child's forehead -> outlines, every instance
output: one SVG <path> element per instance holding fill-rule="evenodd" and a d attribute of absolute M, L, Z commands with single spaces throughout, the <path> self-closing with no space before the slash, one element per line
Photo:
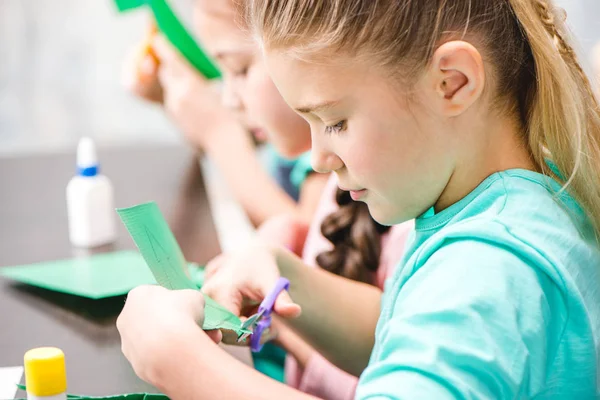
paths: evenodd
<path fill-rule="evenodd" d="M 365 78 L 369 78 L 367 66 L 359 63 L 349 63 L 342 60 L 335 60 L 329 63 L 315 62 L 300 59 L 284 51 L 267 51 L 264 56 L 268 70 L 280 92 L 292 107 L 299 111 L 303 109 L 319 107 L 326 104 L 330 109 L 332 104 L 338 105 L 342 103 L 340 99 L 351 97 L 366 83 Z"/>
<path fill-rule="evenodd" d="M 342 54 L 332 54 L 326 57 L 319 55 L 313 56 L 309 55 L 305 56 L 299 55 L 292 49 L 269 50 L 267 49 L 264 54 L 268 66 L 273 69 L 284 70 L 295 77 L 306 77 L 321 87 L 326 86 L 328 82 L 341 83 L 348 85 L 353 85 L 364 80 L 373 75 L 373 67 L 369 63 L 348 57 Z"/>
<path fill-rule="evenodd" d="M 219 26 L 225 29 L 240 30 L 236 23 L 236 17 L 235 10 L 224 5 L 219 5 L 222 1 L 218 0 L 213 3 L 206 0 L 195 0 L 193 11 L 194 19 L 196 26 L 204 24 Z"/>
<path fill-rule="evenodd" d="M 223 54 L 245 54 L 253 51 L 255 46 L 250 37 L 237 25 L 235 13 L 232 6 L 228 6 L 229 0 L 217 0 L 213 1 L 205 0 L 196 0 L 194 18 L 194 29 L 203 45 L 212 56 Z M 227 7 L 232 9 L 227 12 Z"/>
<path fill-rule="evenodd" d="M 194 0 L 193 4 L 194 6 L 194 10 L 198 12 L 202 12 L 206 14 L 210 14 L 217 17 L 221 17 L 229 19 L 235 18 L 237 11 L 236 7 L 233 0 Z"/>
<path fill-rule="evenodd" d="M 195 29 L 200 31 L 209 29 L 222 32 L 236 32 L 243 33 L 238 22 L 239 20 L 235 8 L 230 0 L 195 0 L 193 9 Z"/>

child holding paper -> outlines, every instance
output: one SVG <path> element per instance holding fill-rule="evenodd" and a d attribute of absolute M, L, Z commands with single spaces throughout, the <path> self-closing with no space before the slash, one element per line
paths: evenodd
<path fill-rule="evenodd" d="M 281 275 L 291 280 L 290 292 L 279 295 L 274 310 L 332 363 L 360 377 L 355 398 L 449 399 L 478 398 L 594 399 L 600 394 L 597 385 L 600 335 L 600 112 L 596 98 L 568 40 L 565 25 L 551 1 L 494 1 L 248 0 L 249 21 L 264 50 L 270 74 L 288 104 L 308 121 L 313 132 L 312 151 L 316 171 L 337 173 L 339 187 L 350 192 L 351 198 L 365 202 L 376 221 L 389 225 L 416 218 L 414 235 L 400 266 L 386 286 L 383 299 L 375 288 L 307 266 L 290 252 L 267 244 L 257 244 L 218 266 L 204 288 L 206 293 L 235 313 L 247 315 L 247 306 L 262 301 Z M 174 399 L 208 398 L 304 399 L 310 396 L 265 379 L 225 354 L 196 326 L 202 319 L 202 296 L 193 292 L 169 292 L 152 286 L 133 290 L 118 321 L 124 352 L 138 374 Z"/>
<path fill-rule="evenodd" d="M 308 265 L 318 265 L 339 275 L 369 283 L 382 289 L 385 280 L 401 257 L 411 223 L 390 229 L 374 222 L 364 204 L 352 201 L 347 192 L 337 190 L 335 177 L 331 176 L 325 189 L 318 193 L 320 199 L 316 215 L 308 222 L 296 213 L 288 212 L 269 219 L 259 229 L 260 236 L 282 245 L 305 257 Z M 236 23 L 234 2 L 230 0 L 196 0 L 195 5 L 195 18 L 199 34 L 207 51 L 215 57 L 224 75 L 224 97 L 227 104 L 238 101 L 234 108 L 244 105 L 245 115 L 257 116 L 255 124 L 275 127 L 268 138 L 281 151 L 291 153 L 293 148 L 310 148 L 307 124 L 291 111 L 281 100 L 268 77 L 262 76 L 263 68 L 258 50 Z M 326 390 L 328 398 L 347 398 L 352 396 L 357 379 L 337 369 L 300 339 L 282 326 L 276 342 L 293 356 L 288 357 L 286 372 L 288 383 L 309 392 L 320 393 Z M 155 58 L 164 60 L 158 70 L 159 76 L 162 68 L 168 68 L 171 61 L 182 70 L 181 75 L 166 79 L 165 89 L 183 90 L 185 84 L 194 87 L 202 82 L 197 74 L 184 65 L 175 64 L 173 60 L 181 61 L 164 42 L 160 41 L 147 48 L 141 67 L 148 64 L 152 72 L 158 67 Z M 282 373 L 276 370 L 278 351 L 268 344 L 262 353 L 254 357 L 256 368 L 276 378 Z M 191 90 L 182 98 L 193 103 L 193 107 L 181 108 L 190 112 L 202 106 L 195 103 L 202 101 L 201 90 Z M 136 90 L 148 91 L 153 85 L 138 85 Z M 182 112 L 179 120 L 197 116 Z M 146 79 L 152 82 L 153 74 L 141 74 Z M 156 86 L 161 89 L 153 93 L 163 93 L 162 86 Z M 228 132 L 219 132 L 226 138 Z M 230 151 L 222 148 L 224 155 Z M 199 140 L 198 134 L 194 134 L 195 140 Z M 301 361 L 299 368 L 295 360 Z"/>

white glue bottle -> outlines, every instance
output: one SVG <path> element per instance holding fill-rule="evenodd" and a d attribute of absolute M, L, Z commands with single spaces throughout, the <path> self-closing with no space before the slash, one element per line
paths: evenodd
<path fill-rule="evenodd" d="M 28 350 L 24 355 L 25 378 L 28 400 L 67 400 L 67 385 L 65 361 L 64 353 L 60 349 L 53 347 L 42 347 Z"/>
<path fill-rule="evenodd" d="M 90 138 L 84 137 L 79 142 L 77 152 L 77 159 L 78 175 L 72 178 L 68 184 L 66 189 L 70 242 L 77 247 L 95 247 L 113 242 L 116 238 L 115 214 L 112 184 L 108 178 L 100 173 L 94 142 Z"/>

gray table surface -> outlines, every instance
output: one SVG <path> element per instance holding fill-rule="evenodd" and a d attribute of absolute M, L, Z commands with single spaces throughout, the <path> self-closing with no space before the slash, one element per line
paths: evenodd
<path fill-rule="evenodd" d="M 115 325 L 115 320 L 124 303 L 124 297 L 116 297 L 97 301 L 53 292 L 22 285 L 0 278 L 0 367 L 21 365 L 25 351 L 38 346 L 57 346 L 66 353 L 69 393 L 101 396 L 137 392 L 156 392 L 155 389 L 138 379 L 120 350 L 120 340 Z M 184 148 L 169 146 L 99 149 L 102 171 L 112 180 L 115 190 L 115 206 L 124 207 L 152 200 L 157 202 L 169 223 L 188 260 L 204 263 L 219 253 L 219 247 L 216 232 L 211 216 L 200 168 L 194 154 Z M 74 249 L 68 239 L 65 188 L 75 170 L 73 153 L 62 153 L 0 158 L 0 267 L 67 258 L 87 254 L 91 251 Z M 120 221 L 117 243 L 90 252 L 97 252 L 136 248 Z M 247 351 L 228 348 L 239 358 L 248 363 Z"/>

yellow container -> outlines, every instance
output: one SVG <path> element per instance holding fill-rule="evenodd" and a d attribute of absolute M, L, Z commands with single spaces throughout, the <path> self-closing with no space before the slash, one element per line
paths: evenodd
<path fill-rule="evenodd" d="M 26 384 L 28 394 L 32 397 L 39 398 L 59 396 L 66 393 L 67 387 L 65 360 L 64 354 L 60 349 L 53 347 L 42 347 L 27 351 L 24 357 Z"/>

